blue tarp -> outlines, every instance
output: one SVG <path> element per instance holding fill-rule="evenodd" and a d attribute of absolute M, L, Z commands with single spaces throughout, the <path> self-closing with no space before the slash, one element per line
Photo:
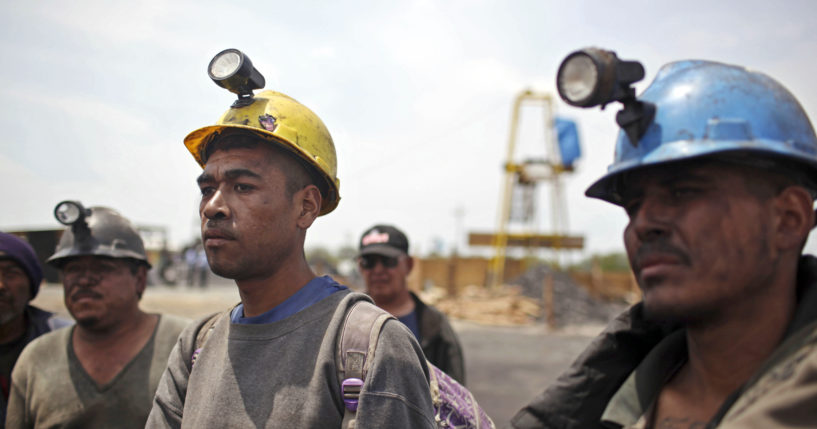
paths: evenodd
<path fill-rule="evenodd" d="M 556 117 L 555 124 L 557 133 L 558 145 L 563 166 L 566 167 L 572 167 L 574 162 L 581 156 L 581 152 L 577 127 L 574 121 Z"/>

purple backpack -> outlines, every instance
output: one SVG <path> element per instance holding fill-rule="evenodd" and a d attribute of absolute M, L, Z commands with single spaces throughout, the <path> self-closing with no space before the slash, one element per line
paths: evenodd
<path fill-rule="evenodd" d="M 367 301 L 359 301 L 353 305 L 347 313 L 339 342 L 339 355 L 342 359 L 338 366 L 345 406 L 343 429 L 351 429 L 355 427 L 355 417 L 359 396 L 375 351 L 378 338 L 383 324 L 390 319 L 395 319 L 392 315 Z M 429 387 L 435 414 L 437 428 L 494 429 L 495 425 L 476 401 L 470 391 L 431 363 L 426 361 L 430 373 Z"/>

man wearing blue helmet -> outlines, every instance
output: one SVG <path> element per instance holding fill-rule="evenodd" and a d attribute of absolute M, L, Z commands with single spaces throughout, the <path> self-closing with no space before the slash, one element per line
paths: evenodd
<path fill-rule="evenodd" d="M 623 207 L 629 219 L 623 237 L 631 266 L 644 299 L 614 321 L 558 380 L 512 419 L 514 428 L 748 428 L 817 427 L 817 258 L 800 254 L 815 223 L 814 199 L 817 194 L 817 139 L 810 121 L 796 99 L 772 78 L 744 68 L 706 61 L 684 61 L 666 65 L 638 100 L 633 97 L 612 98 L 626 105 L 617 118 L 623 129 L 617 142 L 616 157 L 607 174 L 591 186 L 585 194 Z M 567 76 L 559 84 L 575 84 L 565 98 L 570 104 L 591 106 L 578 99 L 586 94 Z M 597 52 L 589 52 L 585 64 L 594 63 Z M 583 64 L 573 63 L 575 73 Z"/>

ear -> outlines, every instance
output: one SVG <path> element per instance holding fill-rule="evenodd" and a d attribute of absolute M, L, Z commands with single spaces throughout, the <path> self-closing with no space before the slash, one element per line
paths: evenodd
<path fill-rule="evenodd" d="M 414 263 L 414 259 L 410 256 L 407 256 L 406 259 L 406 263 L 407 271 L 406 273 L 407 275 L 412 271 Z"/>
<path fill-rule="evenodd" d="M 774 197 L 774 207 L 776 219 L 774 232 L 777 239 L 777 247 L 781 250 L 795 250 L 799 252 L 801 247 L 805 242 L 810 231 L 815 225 L 815 212 L 813 206 L 813 201 L 810 194 L 805 188 L 798 186 L 789 186 Z"/>
<path fill-rule="evenodd" d="M 140 301 L 146 288 L 147 269 L 146 266 L 140 264 L 139 268 L 136 274 L 136 294 Z"/>
<path fill-rule="evenodd" d="M 294 194 L 294 196 L 296 205 L 300 210 L 296 223 L 299 228 L 304 230 L 308 229 L 319 215 L 322 201 L 322 197 L 318 188 L 314 184 L 310 184 Z"/>

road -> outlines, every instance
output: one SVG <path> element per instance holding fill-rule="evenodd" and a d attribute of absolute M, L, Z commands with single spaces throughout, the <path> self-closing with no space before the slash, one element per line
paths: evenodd
<path fill-rule="evenodd" d="M 453 325 L 460 337 L 466 357 L 467 384 L 479 403 L 500 428 L 506 427 L 512 416 L 558 376 L 586 346 L 601 327 L 593 326 L 566 332 L 547 332 L 543 325 L 516 327 L 485 326 L 470 322 L 454 321 Z"/>
<path fill-rule="evenodd" d="M 543 325 L 517 326 L 488 326 L 466 321 L 455 320 L 451 323 L 461 339 L 466 359 L 467 385 L 482 406 L 500 428 L 506 427 L 511 417 L 568 366 L 602 326 L 575 327 L 550 333 Z M 202 289 L 183 287 L 150 287 L 143 297 L 142 306 L 146 311 L 171 313 L 193 318 L 203 316 L 226 308 L 239 300 L 237 289 L 225 284 Z M 62 300 L 62 288 L 52 285 L 43 286 L 33 304 L 66 315 Z"/>

